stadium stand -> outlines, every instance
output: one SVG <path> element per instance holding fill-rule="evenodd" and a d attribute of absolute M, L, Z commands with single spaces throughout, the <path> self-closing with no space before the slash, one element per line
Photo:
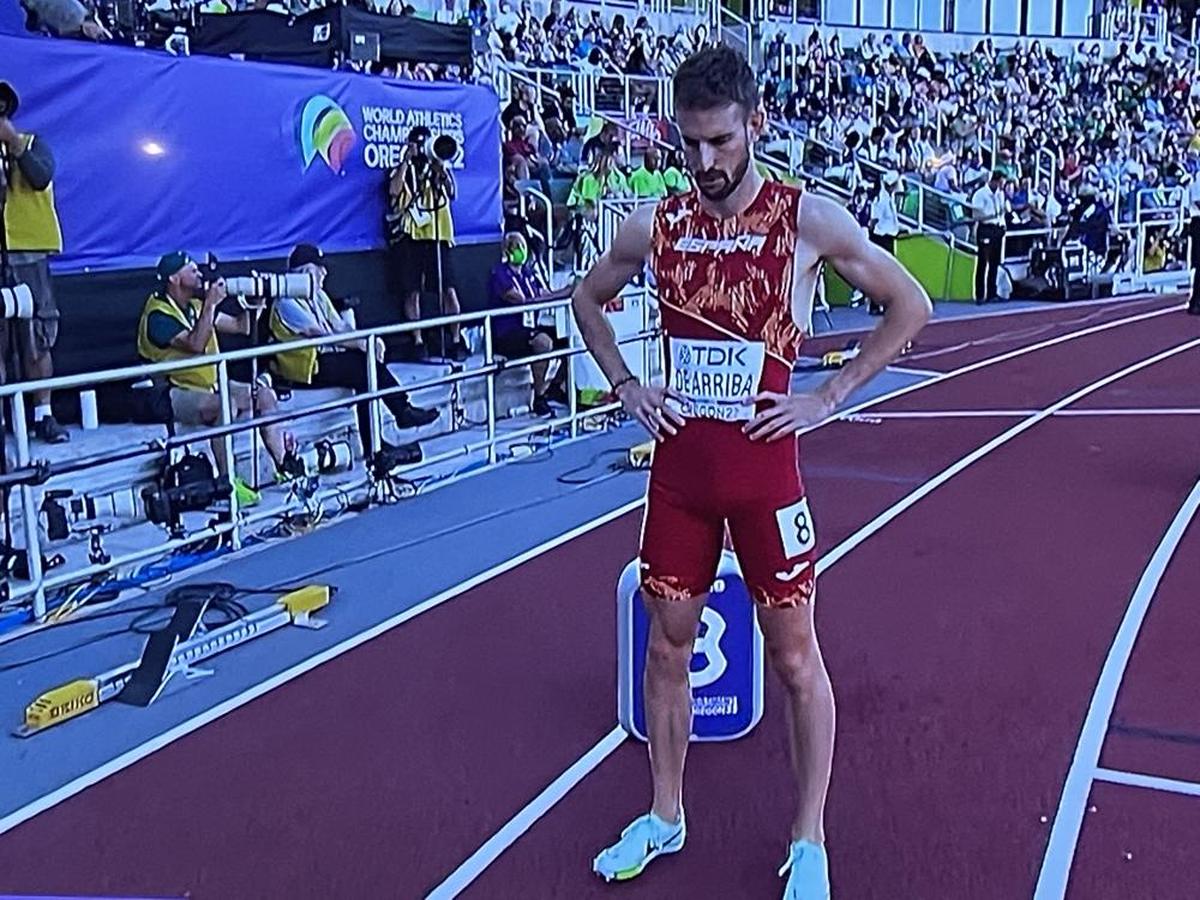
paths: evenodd
<path fill-rule="evenodd" d="M 234 55 L 258 62 L 290 62 L 414 83 L 473 83 L 493 88 L 499 96 L 502 234 L 521 233 L 545 291 L 561 290 L 603 250 L 615 220 L 635 203 L 689 189 L 689 183 L 671 116 L 671 75 L 687 54 L 713 40 L 732 41 L 749 51 L 761 78 L 769 124 L 759 146 L 760 162 L 772 177 L 801 180 L 857 209 L 863 227 L 873 227 L 875 201 L 893 196 L 902 237 L 946 264 L 928 286 L 938 299 L 972 299 L 961 277 L 979 248 L 974 199 L 996 170 L 1006 174 L 1000 296 L 1068 296 L 1175 286 L 1189 281 L 1194 178 L 1200 165 L 1200 62 L 1193 5 L 1104 3 L 1069 30 L 1060 22 L 1042 35 L 983 36 L 956 22 L 953 30 L 868 20 L 864 3 L 852 19 L 802 3 L 754 3 L 741 10 L 659 3 L 644 8 L 449 0 L 417 7 L 396 2 L 326 6 L 322 3 L 81 3 L 77 0 L 23 0 L 24 28 L 47 34 L 160 48 L 174 55 Z M 469 458 L 495 464 L 498 429 L 525 436 L 554 426 L 530 425 L 530 367 L 490 363 L 485 326 L 464 321 L 465 351 L 418 362 L 399 353 L 387 356 L 395 390 L 408 389 L 417 408 L 437 410 L 438 419 L 400 430 L 379 410 L 381 433 L 362 436 L 346 387 L 277 388 L 282 416 L 313 407 L 318 413 L 288 421 L 299 451 L 342 440 L 368 461 L 383 443 L 421 442 L 428 465 Z M 47 462 L 66 468 L 61 483 L 82 496 L 109 495 L 154 477 L 160 462 L 147 454 L 93 470 L 72 464 L 81 454 L 99 457 L 125 446 L 177 439 L 159 422 L 80 429 L 69 447 L 38 447 Z M 237 468 L 255 485 L 269 484 L 272 472 L 252 431 L 236 430 L 230 440 Z M 293 484 L 263 490 L 258 522 L 279 519 L 288 509 L 315 510 L 313 498 Z M 461 291 L 468 313 L 487 307 L 487 274 L 499 251 L 497 239 L 485 264 L 472 264 L 474 286 Z M 576 404 L 603 403 L 603 397 L 577 384 L 561 413 L 577 435 Z M 822 302 L 856 304 L 861 300 L 829 274 L 822 284 Z M 567 335 L 567 312 L 560 301 L 537 316 Z M 142 547 L 151 532 L 143 522 L 120 538 L 126 548 Z M 288 43 L 311 25 L 323 36 L 317 50 Z M 388 342 L 408 340 L 390 297 Z M 114 568 L 93 551 L 87 573 Z M 32 499 L 12 517 L 19 523 L 43 502 Z M 77 555 L 88 538 L 86 525 L 73 534 Z M 362 54 L 353 45 L 364 34 L 377 40 Z"/>

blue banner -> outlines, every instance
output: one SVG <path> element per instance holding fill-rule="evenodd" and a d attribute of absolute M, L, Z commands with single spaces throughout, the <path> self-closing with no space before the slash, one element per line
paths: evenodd
<path fill-rule="evenodd" d="M 453 164 L 459 192 L 451 208 L 458 244 L 498 240 L 502 218 L 499 109 L 495 92 L 479 86 L 404 82 L 365 75 L 215 58 L 176 58 L 163 53 L 64 40 L 0 36 L 0 79 L 12 82 L 22 99 L 16 127 L 42 136 L 57 157 L 55 192 L 66 245 L 54 268 L 61 272 L 149 266 L 172 248 L 237 260 L 285 256 L 297 242 L 315 242 L 331 253 L 383 247 L 387 169 L 397 163 L 408 131 L 420 124 L 457 140 L 460 154 Z"/>
<path fill-rule="evenodd" d="M 27 33 L 26 24 L 26 13 L 18 0 L 0 0 L 0 34 L 10 34 L 23 35 Z"/>

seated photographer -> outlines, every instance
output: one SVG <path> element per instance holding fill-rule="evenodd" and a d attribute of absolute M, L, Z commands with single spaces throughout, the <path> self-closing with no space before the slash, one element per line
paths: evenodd
<path fill-rule="evenodd" d="M 151 363 L 174 361 L 221 352 L 216 333 L 249 334 L 253 323 L 250 309 L 235 317 L 218 310 L 227 293 L 222 279 L 205 288 L 199 268 L 183 250 L 164 255 L 156 266 L 160 288 L 148 298 L 139 321 L 137 341 L 139 355 Z M 170 403 L 174 421 L 185 425 L 214 426 L 222 419 L 216 363 L 210 363 L 168 373 Z M 258 412 L 269 414 L 277 409 L 276 395 L 268 386 L 229 381 L 229 392 L 235 418 Z M 260 433 L 277 470 L 276 479 L 282 481 L 305 474 L 303 462 L 285 447 L 285 438 L 279 424 L 261 426 Z M 225 476 L 228 464 L 219 437 L 211 440 L 218 471 Z M 236 476 L 233 482 L 243 491 L 246 487 Z"/>
<path fill-rule="evenodd" d="M 503 258 L 492 270 L 489 281 L 489 307 L 495 309 L 565 298 L 571 295 L 574 286 L 567 286 L 556 291 L 550 291 L 529 257 L 526 240 L 521 234 L 512 232 L 505 235 L 503 246 Z M 526 326 L 522 314 L 492 317 L 493 347 L 496 354 L 512 360 L 568 347 L 568 338 L 559 338 L 553 326 Z M 565 382 L 568 367 L 562 359 L 552 385 L 548 386 L 545 379 L 550 361 L 546 360 L 532 363 L 533 389 L 532 411 L 539 416 L 553 416 L 548 400 L 566 403 Z"/>
<path fill-rule="evenodd" d="M 315 295 L 310 299 L 283 297 L 273 303 L 269 321 L 270 330 L 274 339 L 282 343 L 309 337 L 319 337 L 355 330 L 338 312 L 324 288 L 327 272 L 322 250 L 311 244 L 300 244 L 293 249 L 288 261 L 290 271 L 309 274 L 316 285 Z M 274 357 L 273 369 L 297 387 L 340 387 L 363 393 L 369 389 L 367 377 L 367 341 L 360 339 L 345 345 L 328 345 L 280 351 Z M 436 420 L 439 414 L 436 410 L 418 408 L 412 405 L 406 392 L 399 392 L 382 398 L 400 429 L 424 426 Z M 354 406 L 364 454 L 370 453 L 370 403 L 364 400 Z M 405 463 L 421 461 L 421 450 L 416 442 L 397 448 L 382 440 L 384 449 L 399 450 Z M 397 384 L 384 367 L 379 382 L 381 389 Z M 378 362 L 383 363 L 384 344 L 377 343 Z"/>

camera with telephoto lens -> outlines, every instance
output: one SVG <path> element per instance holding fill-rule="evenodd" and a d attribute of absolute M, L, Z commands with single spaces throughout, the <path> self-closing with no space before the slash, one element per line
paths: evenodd
<path fill-rule="evenodd" d="M 153 523 L 167 527 L 173 535 L 182 534 L 181 513 L 204 510 L 219 500 L 227 499 L 233 491 L 229 480 L 216 478 L 211 464 L 206 456 L 196 453 L 189 453 L 167 466 L 156 484 L 143 489 L 141 495 L 145 506 L 147 518 Z"/>
<path fill-rule="evenodd" d="M 316 292 L 315 280 L 310 273 L 263 273 L 254 272 L 245 276 L 231 276 L 223 278 L 227 295 L 235 298 L 243 308 L 262 308 L 272 301 L 283 298 L 311 300 Z M 205 265 L 201 267 L 203 279 L 202 291 L 206 294 L 211 285 L 223 279 L 219 272 L 219 264 L 215 256 L 209 254 Z"/>
<path fill-rule="evenodd" d="M 7 319 L 31 319 L 34 313 L 34 303 L 32 291 L 27 284 L 19 284 L 12 287 L 0 287 L 0 318 Z"/>
<path fill-rule="evenodd" d="M 69 489 L 58 489 L 46 491 L 40 511 L 45 520 L 47 535 L 50 540 L 62 540 L 70 535 L 72 525 L 96 522 L 103 519 L 133 519 L 138 517 L 135 489 L 127 488 L 104 494 L 77 493 Z"/>

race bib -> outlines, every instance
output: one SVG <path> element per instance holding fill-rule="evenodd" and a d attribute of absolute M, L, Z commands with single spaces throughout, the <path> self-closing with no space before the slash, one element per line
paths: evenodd
<path fill-rule="evenodd" d="M 748 420 L 753 417 L 754 407 L 744 402 L 758 393 L 765 360 L 765 345 L 761 343 L 692 339 L 671 337 L 669 341 L 671 356 L 671 386 L 683 399 L 680 405 L 681 414 L 688 417 L 736 421 Z"/>
<path fill-rule="evenodd" d="M 807 496 L 796 503 L 776 512 L 777 520 L 786 558 L 791 559 L 811 551 L 816 546 L 816 537 Z"/>

